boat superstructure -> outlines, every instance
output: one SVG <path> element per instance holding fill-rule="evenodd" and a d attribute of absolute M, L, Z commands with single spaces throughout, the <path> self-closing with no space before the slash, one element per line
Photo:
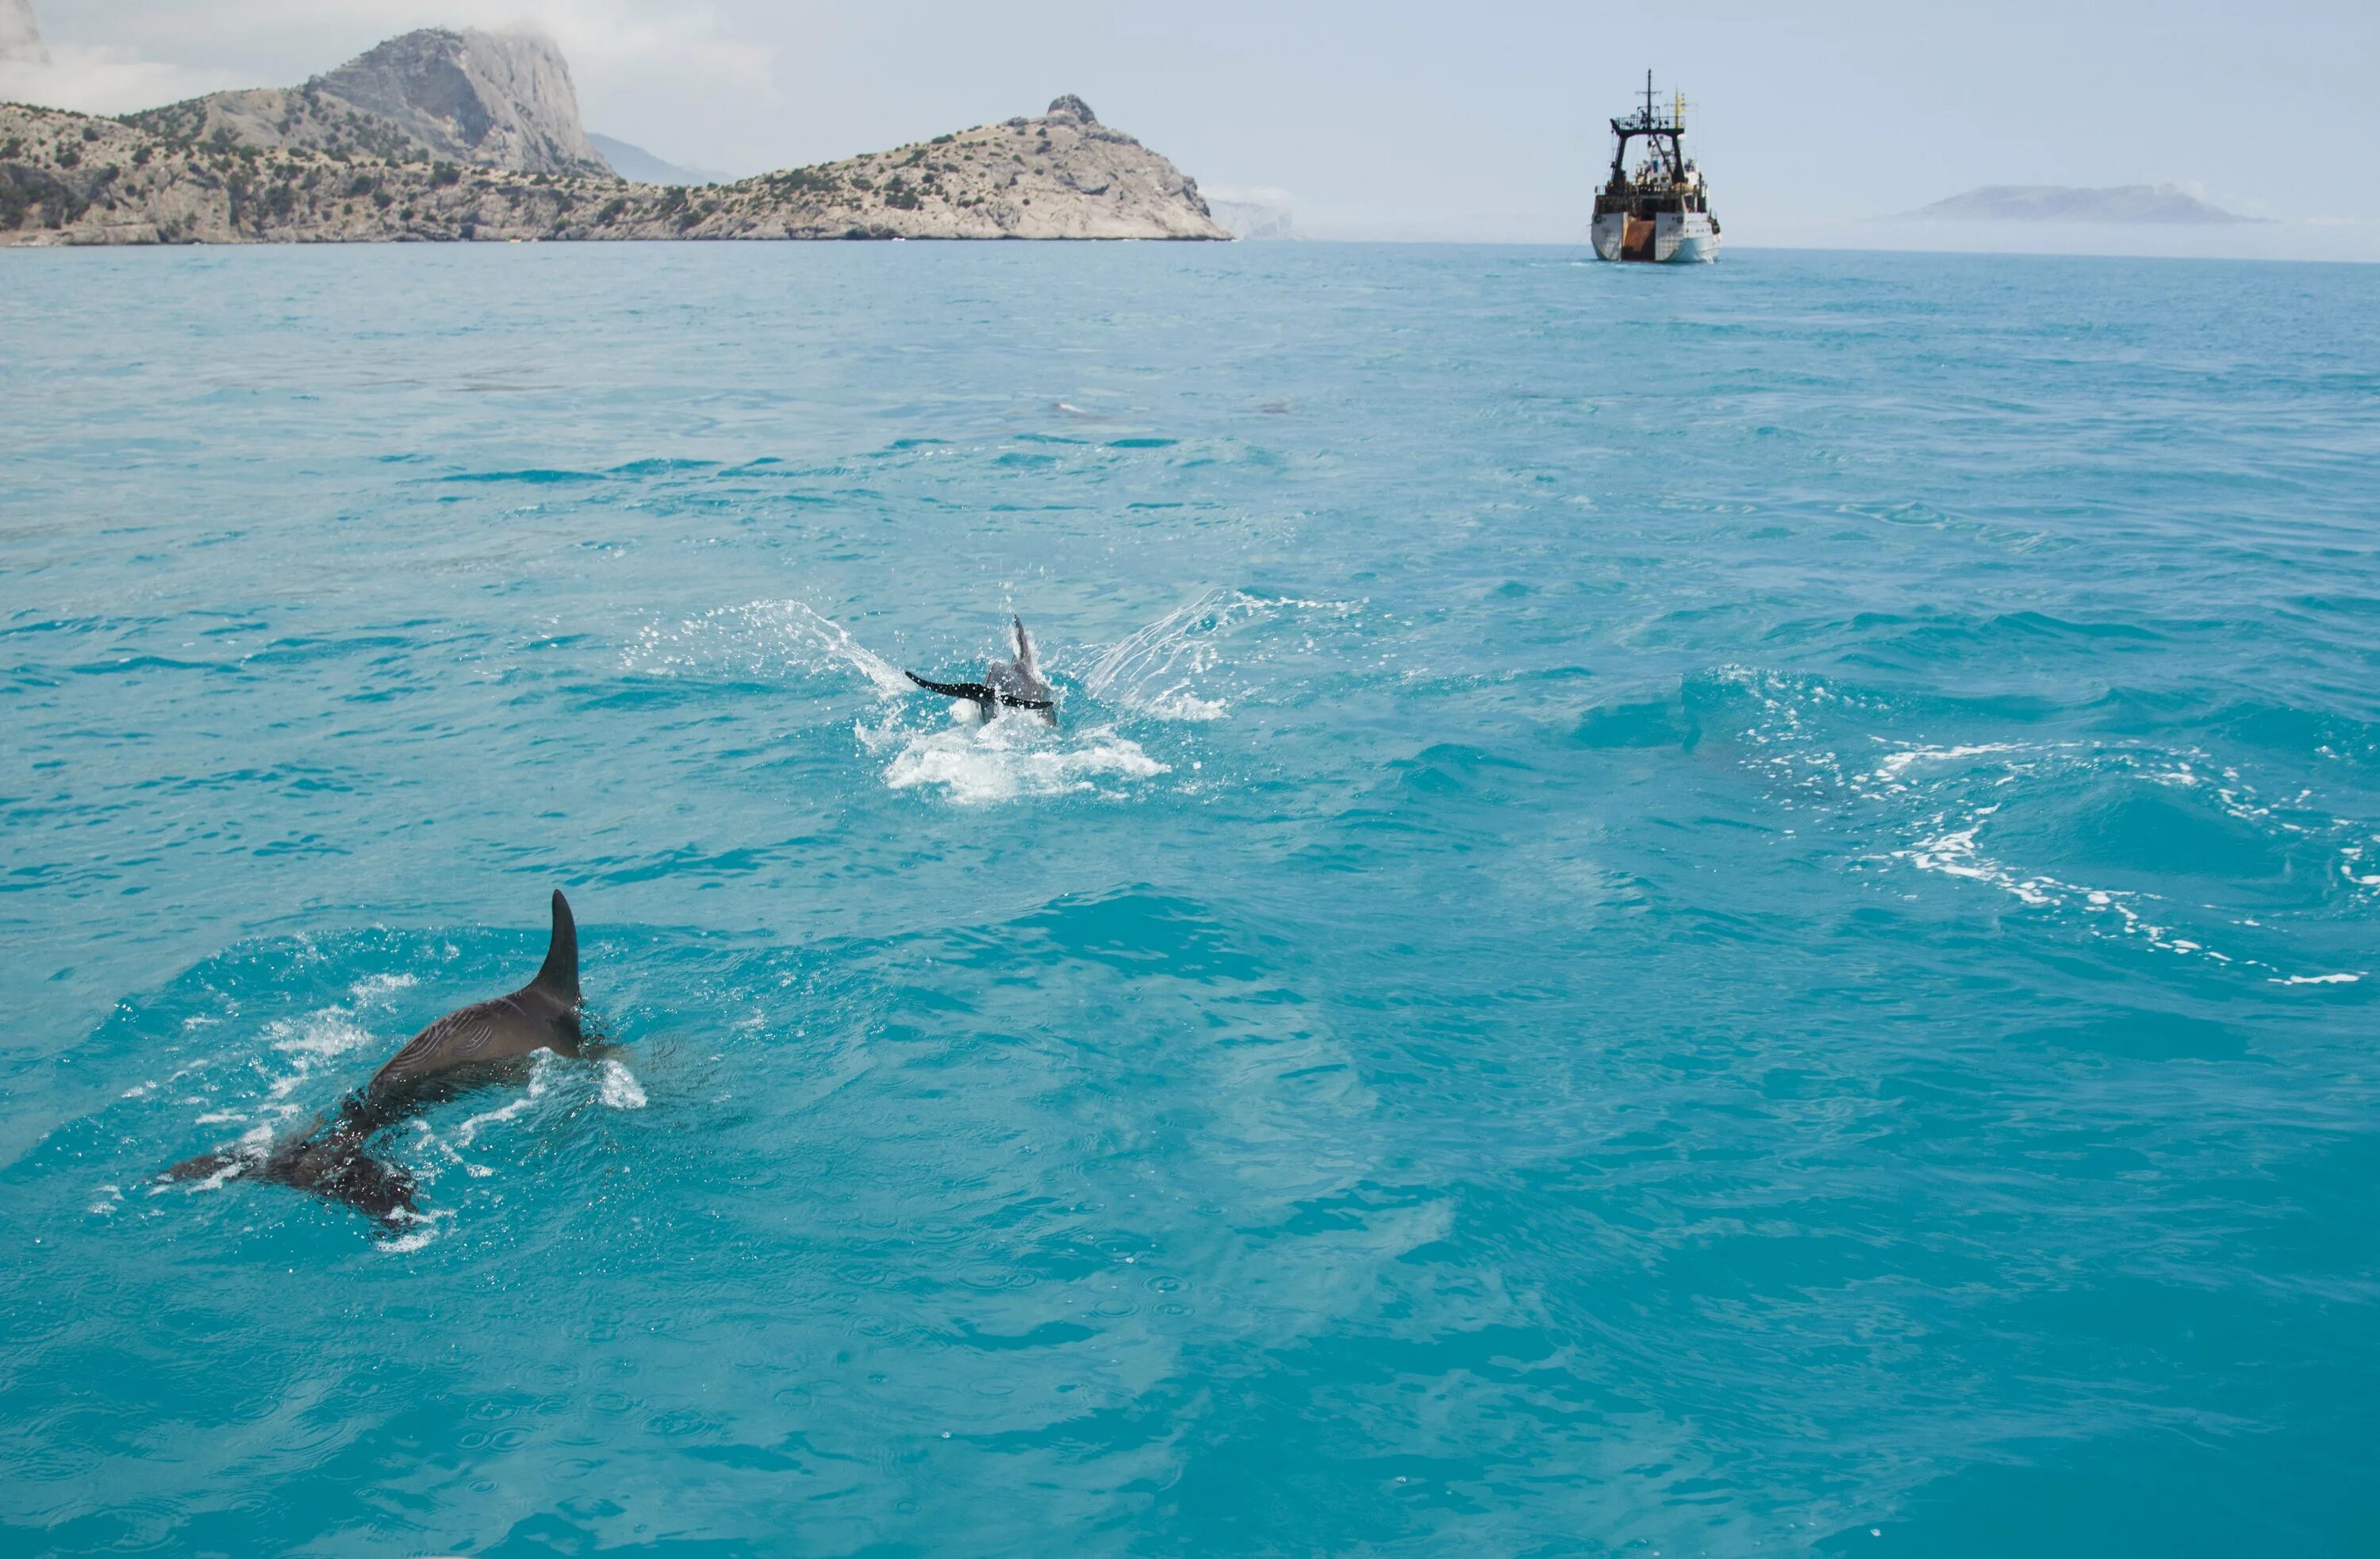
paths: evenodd
<path fill-rule="evenodd" d="M 1682 263 L 1716 261 L 1720 244 L 1720 227 L 1709 210 L 1705 176 L 1682 150 L 1686 103 L 1681 93 L 1668 105 L 1658 105 L 1648 70 L 1643 105 L 1629 116 L 1609 120 L 1616 145 L 1608 184 L 1597 195 L 1591 232 L 1595 250 L 1601 260 Z M 1631 145 L 1641 140 L 1644 143 L 1636 167 L 1628 167 Z"/>

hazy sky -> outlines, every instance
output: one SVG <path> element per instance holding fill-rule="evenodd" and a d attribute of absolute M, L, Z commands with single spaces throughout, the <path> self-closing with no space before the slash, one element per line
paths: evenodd
<path fill-rule="evenodd" d="M 2212 242 L 2380 258 L 2380 0 L 2028 0 L 1954 6 L 1900 4 L 1369 4 L 1224 0 L 1161 6 L 1074 0 L 852 5 L 732 0 L 32 0 L 59 71 L 93 106 L 119 110 L 223 85 L 290 84 L 412 26 L 532 24 L 556 36 L 571 59 L 588 124 L 678 162 L 744 171 L 818 161 L 1040 108 L 1066 91 L 1172 158 L 1210 191 L 1283 190 L 1303 230 L 1318 235 L 1576 240 L 1608 155 L 1605 124 L 1651 66 L 1661 86 L 1682 85 L 1722 221 L 1738 242 L 1870 242 L 1893 233 L 1868 221 L 1985 183 L 2178 183 L 2230 210 L 2283 219 L 2277 229 L 2234 229 Z"/>

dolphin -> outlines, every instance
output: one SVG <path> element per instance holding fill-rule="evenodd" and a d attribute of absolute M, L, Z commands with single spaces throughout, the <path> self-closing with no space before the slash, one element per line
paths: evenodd
<path fill-rule="evenodd" d="M 552 895 L 552 935 L 544 963 L 531 982 L 507 995 L 466 1006 L 438 1018 L 413 1037 L 364 1085 L 306 1131 L 273 1145 L 260 1160 L 234 1150 L 200 1155 L 166 1170 L 165 1178 L 183 1181 L 252 1171 L 266 1180 L 313 1192 L 395 1225 L 416 1214 L 414 1180 L 405 1170 L 370 1153 L 370 1139 L 383 1128 L 434 1103 L 485 1084 L 517 1078 L 540 1049 L 571 1057 L 594 1053 L 582 1029 L 577 941 L 574 917 L 562 892 Z"/>
<path fill-rule="evenodd" d="M 1012 615 L 1012 661 L 990 661 L 981 683 L 946 683 L 929 680 L 914 672 L 905 673 L 911 681 L 925 689 L 949 698 L 973 700 L 987 721 L 1002 706 L 1034 711 L 1053 726 L 1056 723 L 1057 694 L 1042 674 L 1036 648 L 1020 617 Z"/>

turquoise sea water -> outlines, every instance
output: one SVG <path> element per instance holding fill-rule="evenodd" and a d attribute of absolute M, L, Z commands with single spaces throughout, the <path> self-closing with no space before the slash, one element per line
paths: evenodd
<path fill-rule="evenodd" d="M 907 246 L 462 248 L 0 255 L 0 1550 L 188 1554 L 2342 1553 L 2380 1550 L 2369 1478 L 2380 1418 L 2380 269 L 1749 253 L 1684 274 L 1579 264 L 1552 250 Z M 163 1165 L 326 1110 L 431 1017 L 528 978 L 553 885 L 578 907 L 591 1010 L 626 1051 L 450 1103 L 390 1136 L 431 1216 L 399 1234 L 273 1185 L 157 1186 Z M 964 725 L 889 670 L 972 676 L 1013 606 L 1035 627 L 1066 699 L 1062 727 Z"/>

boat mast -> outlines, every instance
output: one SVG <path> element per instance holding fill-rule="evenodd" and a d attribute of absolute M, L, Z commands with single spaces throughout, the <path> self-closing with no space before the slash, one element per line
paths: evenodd
<path fill-rule="evenodd" d="M 1682 91 L 1676 94 L 1674 113 L 1666 120 L 1658 115 L 1653 71 L 1647 68 L 1643 109 L 1634 116 L 1609 120 L 1616 141 L 1611 172 L 1612 188 L 1617 189 L 1626 182 L 1625 163 L 1630 140 L 1639 135 L 1646 139 L 1651 156 L 1665 162 L 1672 185 L 1682 185 L 1685 177 L 1682 140 L 1684 103 Z"/>

